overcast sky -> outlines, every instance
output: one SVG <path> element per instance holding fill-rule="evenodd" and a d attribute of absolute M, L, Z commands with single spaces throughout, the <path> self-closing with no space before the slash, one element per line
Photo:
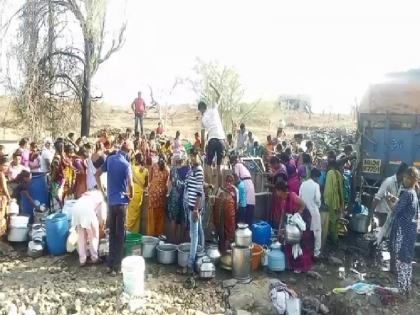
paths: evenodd
<path fill-rule="evenodd" d="M 315 110 L 344 110 L 355 104 L 354 100 L 370 82 L 377 80 L 386 72 L 420 67 L 420 1 L 361 1 L 357 0 L 347 1 L 310 1 L 182 0 L 128 0 L 126 15 L 128 22 L 125 46 L 100 69 L 95 78 L 95 86 L 103 92 L 106 101 L 121 105 L 130 103 L 140 88 L 148 95 L 147 85 L 154 86 L 156 99 L 161 93 L 165 102 L 187 102 L 196 100 L 187 89 L 178 88 L 170 98 L 163 95 L 170 90 L 175 78 L 187 76 L 194 65 L 197 56 L 205 60 L 216 60 L 223 64 L 234 66 L 239 72 L 246 91 L 245 99 L 250 101 L 260 98 L 274 99 L 281 93 L 305 93 L 311 96 Z M 112 24 L 119 19 L 121 10 L 111 7 Z M 113 6 L 122 2 L 114 0 Z"/>

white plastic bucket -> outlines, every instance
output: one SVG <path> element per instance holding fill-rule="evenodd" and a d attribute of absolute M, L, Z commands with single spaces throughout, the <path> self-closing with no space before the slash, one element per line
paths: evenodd
<path fill-rule="evenodd" d="M 13 215 L 15 216 L 10 216 L 10 225 L 16 227 L 27 227 L 29 222 L 29 216 L 19 215 Z"/>
<path fill-rule="evenodd" d="M 20 226 L 10 225 L 9 224 L 8 241 L 11 242 L 23 242 L 27 241 L 28 237 L 29 228 L 28 227 L 19 225 Z"/>
<path fill-rule="evenodd" d="M 134 296 L 144 296 L 144 280 L 145 262 L 143 257 L 139 256 L 126 256 L 122 261 L 121 269 L 123 274 L 124 292 L 129 295 Z"/>

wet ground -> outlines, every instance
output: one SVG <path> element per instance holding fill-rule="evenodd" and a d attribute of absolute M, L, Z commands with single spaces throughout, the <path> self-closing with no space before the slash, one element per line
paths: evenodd
<path fill-rule="evenodd" d="M 395 277 L 391 273 L 382 271 L 383 262 L 375 258 L 375 251 L 371 251 L 359 240 L 350 238 L 350 242 L 342 245 L 330 255 L 326 255 L 314 265 L 313 272 L 305 274 L 294 274 L 289 272 L 273 273 L 261 270 L 253 273 L 253 282 L 245 284 L 226 285 L 231 277 L 230 272 L 218 269 L 216 279 L 209 281 L 197 281 L 197 288 L 193 290 L 183 288 L 186 277 L 177 273 L 176 266 L 164 266 L 151 262 L 147 262 L 145 276 L 146 291 L 142 308 L 134 312 L 122 294 L 122 276 L 114 277 L 104 274 L 104 266 L 78 267 L 77 255 L 66 255 L 59 257 L 46 256 L 36 259 L 28 258 L 22 248 L 5 250 L 0 248 L 0 314 L 8 314 L 9 310 L 16 310 L 23 314 L 202 314 L 235 314 L 239 309 L 239 314 L 267 315 L 276 314 L 268 295 L 268 287 L 271 281 L 279 279 L 295 290 L 301 298 L 314 298 L 328 307 L 330 314 L 344 315 L 383 314 L 419 314 L 417 306 L 420 302 L 420 266 L 414 264 L 413 295 L 410 300 L 396 298 L 386 306 L 377 295 L 368 296 L 358 295 L 353 292 L 337 295 L 332 293 L 332 289 L 349 285 L 359 281 L 358 277 L 350 268 L 366 273 L 366 282 L 389 287 L 396 287 Z M 338 270 L 340 266 L 345 267 L 345 279 L 339 279 Z"/>

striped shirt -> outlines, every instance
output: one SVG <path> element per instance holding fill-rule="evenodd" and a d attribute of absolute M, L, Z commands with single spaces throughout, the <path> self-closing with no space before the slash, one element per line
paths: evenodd
<path fill-rule="evenodd" d="M 185 193 L 187 194 L 187 201 L 188 207 L 194 209 L 196 205 L 196 202 L 198 197 L 202 197 L 204 188 L 204 174 L 202 166 L 197 166 L 192 169 L 187 179 L 186 180 L 186 189 Z"/>

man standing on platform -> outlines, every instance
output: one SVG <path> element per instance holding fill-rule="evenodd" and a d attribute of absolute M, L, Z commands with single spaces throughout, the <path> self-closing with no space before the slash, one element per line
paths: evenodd
<path fill-rule="evenodd" d="M 202 115 L 202 122 L 203 126 L 208 133 L 207 138 L 208 139 L 206 153 L 206 165 L 205 172 L 206 182 L 210 184 L 209 177 L 213 160 L 216 157 L 218 177 L 218 187 L 222 187 L 222 180 L 221 165 L 223 160 L 225 148 L 225 133 L 222 124 L 220 116 L 218 111 L 218 107 L 217 103 L 220 99 L 220 93 L 213 87 L 217 95 L 215 104 L 209 108 L 203 100 L 198 103 L 198 109 Z"/>
<path fill-rule="evenodd" d="M 143 124 L 144 115 L 146 114 L 146 105 L 144 101 L 141 96 L 141 92 L 139 90 L 138 95 L 138 97 L 132 102 L 131 107 L 135 115 L 135 132 L 139 132 L 139 125 L 140 123 L 141 135 L 145 134 L 144 133 Z"/>

